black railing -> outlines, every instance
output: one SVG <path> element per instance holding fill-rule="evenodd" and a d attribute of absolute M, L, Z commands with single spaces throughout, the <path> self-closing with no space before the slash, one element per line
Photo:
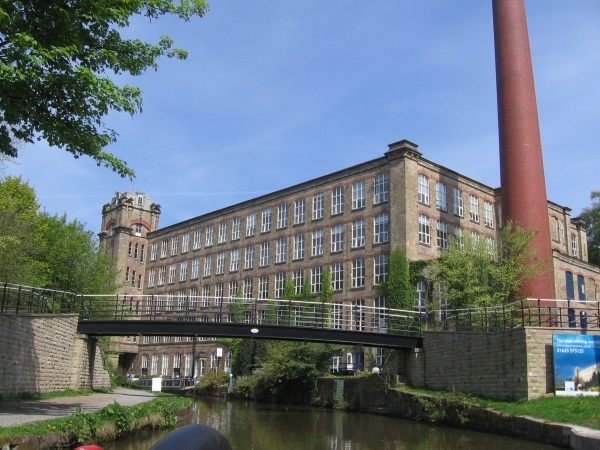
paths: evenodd
<path fill-rule="evenodd" d="M 228 323 L 320 328 L 410 336 L 420 336 L 424 330 L 436 331 L 497 332 L 519 327 L 571 327 L 600 329 L 600 302 L 592 301 L 528 299 L 502 306 L 476 308 L 421 311 L 408 311 L 369 306 L 353 303 L 333 302 L 329 303 L 274 299 L 245 299 L 225 297 L 166 295 L 85 295 L 53 290 L 1 283 L 0 314 L 78 314 L 81 321 L 108 321 L 135 320 Z"/>

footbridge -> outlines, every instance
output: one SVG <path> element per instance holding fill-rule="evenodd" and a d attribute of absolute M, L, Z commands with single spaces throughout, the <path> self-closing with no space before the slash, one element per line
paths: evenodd
<path fill-rule="evenodd" d="M 87 295 L 14 285 L 3 283 L 1 293 L 0 314 L 77 314 L 79 318 L 77 332 L 93 336 L 176 336 L 249 338 L 317 342 L 391 348 L 417 348 L 422 346 L 421 334 L 426 318 L 424 313 L 366 306 L 362 304 L 329 303 L 292 300 L 173 295 Z"/>

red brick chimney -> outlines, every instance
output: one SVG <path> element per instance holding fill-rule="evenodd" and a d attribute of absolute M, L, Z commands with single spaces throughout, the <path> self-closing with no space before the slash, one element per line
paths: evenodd
<path fill-rule="evenodd" d="M 527 230 L 534 229 L 539 231 L 531 245 L 540 260 L 547 260 L 550 270 L 527 281 L 523 287 L 522 293 L 529 297 L 549 299 L 555 298 L 554 274 L 552 270 L 552 255 L 545 180 L 540 133 L 524 0 L 493 0 L 494 32 L 495 44 L 501 177 L 502 215 L 504 224 L 509 219 Z"/>

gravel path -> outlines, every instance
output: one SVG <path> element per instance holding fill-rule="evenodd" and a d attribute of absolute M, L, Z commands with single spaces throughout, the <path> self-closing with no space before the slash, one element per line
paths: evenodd
<path fill-rule="evenodd" d="M 96 393 L 84 396 L 66 397 L 33 401 L 11 402 L 0 402 L 0 427 L 12 427 L 33 422 L 70 416 L 76 412 L 78 406 L 83 413 L 90 413 L 106 407 L 116 401 L 123 406 L 131 406 L 152 400 L 155 396 L 152 392 L 120 388 L 108 393 Z"/>

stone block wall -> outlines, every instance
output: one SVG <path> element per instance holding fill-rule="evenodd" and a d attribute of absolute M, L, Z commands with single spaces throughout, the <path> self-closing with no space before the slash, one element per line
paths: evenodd
<path fill-rule="evenodd" d="M 14 396 L 26 393 L 43 393 L 70 389 L 83 390 L 110 386 L 110 377 L 103 363 L 101 353 L 96 341 L 76 332 L 78 319 L 76 315 L 47 316 L 35 315 L 2 315 L 0 319 L 0 349 L 2 349 L 2 358 L 0 362 L 0 396 Z"/>
<path fill-rule="evenodd" d="M 492 398 L 516 400 L 525 398 L 532 399 L 554 392 L 554 373 L 552 339 L 553 334 L 600 334 L 600 330 L 589 330 L 562 328 L 519 328 L 503 332 L 493 333 L 427 332 L 423 336 L 423 348 L 412 352 L 405 352 L 405 375 L 408 383 L 413 386 L 442 390 L 455 391 Z"/>

